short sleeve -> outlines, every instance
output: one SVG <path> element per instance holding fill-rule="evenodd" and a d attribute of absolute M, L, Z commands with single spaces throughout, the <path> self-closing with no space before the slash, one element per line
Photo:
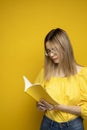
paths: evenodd
<path fill-rule="evenodd" d="M 81 98 L 80 96 L 81 100 L 80 104 L 81 108 L 81 115 L 83 118 L 87 118 L 87 69 L 85 69 L 83 73 L 83 74 L 80 75 L 80 86 Z"/>

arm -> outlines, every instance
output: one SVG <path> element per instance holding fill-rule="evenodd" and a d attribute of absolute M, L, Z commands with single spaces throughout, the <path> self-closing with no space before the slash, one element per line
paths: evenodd
<path fill-rule="evenodd" d="M 43 99 L 41 100 L 39 100 L 41 101 L 37 103 L 37 106 L 39 110 L 43 111 L 50 110 L 48 111 L 53 110 L 57 111 L 55 110 L 57 110 L 69 113 L 74 114 L 80 115 L 81 114 L 81 110 L 80 106 L 69 106 L 60 104 L 56 105 L 53 105 L 49 103 Z"/>
<path fill-rule="evenodd" d="M 81 110 L 80 106 L 70 106 L 64 105 L 58 104 L 60 105 L 54 105 L 54 110 L 58 110 L 69 113 L 74 114 L 81 115 Z"/>

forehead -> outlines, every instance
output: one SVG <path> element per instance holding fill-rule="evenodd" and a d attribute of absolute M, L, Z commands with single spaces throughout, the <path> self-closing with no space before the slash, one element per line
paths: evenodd
<path fill-rule="evenodd" d="M 54 47 L 59 48 L 60 46 L 58 43 L 54 42 L 48 42 L 50 41 L 46 42 L 46 47 L 47 49 L 56 48 Z"/>

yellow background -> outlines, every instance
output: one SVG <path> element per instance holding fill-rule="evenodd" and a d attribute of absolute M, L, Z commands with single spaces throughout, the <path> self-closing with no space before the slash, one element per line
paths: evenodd
<path fill-rule="evenodd" d="M 39 128 L 41 120 L 43 114 L 36 109 L 36 104 L 32 98 L 26 94 L 24 92 L 24 84 L 22 76 L 25 75 L 29 78 L 32 83 L 34 81 L 36 76 L 40 70 L 43 66 L 44 61 L 43 63 L 44 58 L 43 53 L 43 41 L 45 36 L 50 29 L 58 27 L 62 28 L 67 31 L 71 40 L 74 50 L 75 56 L 78 62 L 83 65 L 87 66 L 87 14 L 87 0 L 23 0 L 25 1 L 19 0 L 0 0 L 0 130 L 39 130 Z M 86 126 L 85 124 L 85 128 L 87 129 Z"/>

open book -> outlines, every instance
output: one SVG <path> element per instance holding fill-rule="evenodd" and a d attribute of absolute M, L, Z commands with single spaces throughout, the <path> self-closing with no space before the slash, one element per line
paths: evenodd
<path fill-rule="evenodd" d="M 40 84 L 36 83 L 37 84 L 32 84 L 24 75 L 23 77 L 25 85 L 24 90 L 24 91 L 34 99 L 34 100 L 39 101 L 40 99 L 44 99 L 50 103 L 53 104 L 57 104 L 57 102 L 52 99 L 52 98 Z"/>

